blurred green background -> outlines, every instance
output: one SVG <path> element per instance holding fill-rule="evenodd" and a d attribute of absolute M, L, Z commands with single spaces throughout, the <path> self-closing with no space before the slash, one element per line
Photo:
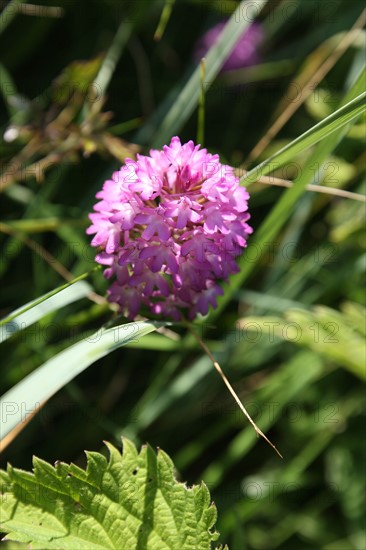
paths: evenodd
<path fill-rule="evenodd" d="M 121 435 L 165 450 L 175 462 L 179 478 L 189 484 L 205 481 L 218 508 L 220 540 L 232 549 L 284 549 L 365 550 L 365 479 L 364 338 L 365 204 L 309 191 L 302 196 L 275 240 L 248 250 L 247 261 L 255 264 L 244 285 L 218 317 L 199 328 L 251 415 L 285 456 L 283 461 L 256 435 L 238 410 L 210 362 L 178 326 L 164 340 L 149 335 L 131 347 L 119 350 L 100 360 L 51 399 L 1 455 L 1 463 L 30 469 L 33 454 L 49 461 L 63 460 L 85 465 L 84 450 L 101 450 L 104 438 L 118 444 Z M 33 4 L 1 2 L 0 37 L 2 191 L 0 201 L 0 317 L 95 266 L 85 231 L 96 192 L 127 155 L 148 151 L 169 103 L 195 67 L 194 52 L 197 41 L 208 28 L 230 16 L 239 3 L 232 1 L 164 1 L 56 0 Z M 353 25 L 365 7 L 362 0 L 268 1 L 259 17 L 265 35 L 258 67 L 218 75 L 206 95 L 205 146 L 232 166 L 252 167 L 334 111 L 366 59 L 364 30 L 303 102 L 304 85 Z M 54 354 L 96 330 L 114 316 L 107 305 L 85 299 L 60 310 L 5 342 L 1 352 L 1 394 Z M 314 165 L 314 183 L 365 193 L 364 119 L 352 127 L 327 160 L 323 173 Z M 255 230 L 285 191 L 258 182 L 250 187 L 252 224 Z M 248 156 L 269 126 L 290 104 L 299 101 L 299 108 L 257 159 Z M 289 180 L 297 176 L 308 156 L 307 152 L 275 175 Z M 178 133 L 183 141 L 197 138 L 197 109 Z M 153 39 L 165 5 L 173 8 L 161 40 Z M 106 283 L 99 271 L 89 278 L 99 296 L 105 294 Z M 238 320 L 249 317 L 249 326 L 238 325 Z"/>

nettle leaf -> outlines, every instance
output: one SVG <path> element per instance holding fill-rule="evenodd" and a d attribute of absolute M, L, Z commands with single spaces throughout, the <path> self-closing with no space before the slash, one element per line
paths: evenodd
<path fill-rule="evenodd" d="M 159 449 L 156 454 L 149 445 L 143 446 L 139 454 L 132 442 L 123 438 L 123 455 L 111 443 L 106 443 L 110 453 L 109 461 L 98 452 L 87 452 L 87 467 L 85 471 L 76 465 L 57 462 L 54 467 L 39 458 L 33 460 L 34 469 L 33 473 L 13 468 L 9 465 L 7 471 L 0 471 L 1 494 L 0 509 L 0 529 L 7 534 L 4 540 L 27 543 L 30 549 L 123 549 L 147 549 L 202 550 L 211 548 L 211 542 L 219 537 L 213 527 L 217 517 L 216 506 L 211 502 L 209 491 L 203 483 L 189 488 L 175 479 L 173 463 L 167 454 Z"/>

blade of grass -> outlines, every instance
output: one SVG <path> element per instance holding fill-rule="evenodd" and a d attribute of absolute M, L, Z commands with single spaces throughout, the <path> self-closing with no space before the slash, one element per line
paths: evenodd
<path fill-rule="evenodd" d="M 180 130 L 198 105 L 200 94 L 200 66 L 197 66 L 184 86 L 180 85 L 175 98 L 170 97 L 168 111 L 161 115 L 161 109 L 157 111 L 157 115 L 145 125 L 137 135 L 134 141 L 139 143 L 152 141 L 152 147 L 159 148 L 169 140 L 176 133 Z M 265 5 L 268 0 L 258 0 L 254 3 L 241 2 L 225 26 L 219 38 L 206 55 L 206 79 L 205 86 L 207 91 L 242 34 Z M 247 10 L 251 8 L 250 17 L 243 17 L 245 5 Z"/>
<path fill-rule="evenodd" d="M 1 320 L 0 321 L 0 328 L 5 326 L 16 319 L 20 316 L 23 315 L 44 303 L 46 301 L 60 293 L 73 285 L 89 276 L 90 273 L 95 270 L 100 268 L 97 265 L 96 268 L 77 277 L 71 281 L 64 284 L 37 299 L 32 301 L 11 313 L 11 314 Z M 43 316 L 44 306 L 41 307 L 43 308 L 39 308 L 39 316 L 34 322 Z M 83 287 L 79 286 L 77 287 L 78 291 L 82 292 L 86 291 L 85 282 Z M 91 289 L 88 284 L 88 294 Z M 32 315 L 38 315 L 38 313 L 32 313 Z M 27 317 L 27 322 L 31 324 L 28 319 Z M 69 295 L 72 296 L 73 292 Z M 33 317 L 29 317 L 30 320 Z"/>
<path fill-rule="evenodd" d="M 366 196 L 358 193 L 356 193 L 341 189 L 313 184 L 308 184 L 305 189 L 308 191 L 332 195 L 357 201 L 362 202 L 366 202 Z M 293 182 L 288 180 L 283 180 L 279 178 L 263 176 L 257 182 L 266 185 L 272 185 L 282 187 L 289 188 L 293 186 Z"/>
<path fill-rule="evenodd" d="M 255 248 L 255 250 L 264 250 L 266 245 L 272 241 L 281 229 L 288 219 L 296 202 L 305 191 L 307 185 L 313 180 L 314 174 L 314 165 L 321 166 L 343 136 L 347 131 L 347 126 L 343 125 L 341 131 L 342 132 L 332 133 L 317 146 L 312 154 L 307 161 L 300 175 L 295 181 L 293 187 L 287 190 L 282 197 L 274 207 L 254 235 L 249 246 Z M 220 314 L 249 275 L 256 266 L 256 261 L 248 261 L 247 254 L 244 254 L 239 262 L 240 272 L 232 277 L 231 276 L 230 284 L 223 296 L 219 296 L 217 309 L 210 313 L 210 321 Z M 365 70 L 363 70 L 350 90 L 346 95 L 343 101 L 346 107 L 350 105 L 354 96 L 359 93 L 360 88 L 363 86 Z M 265 171 L 268 166 L 264 166 L 270 161 L 266 161 L 262 164 Z M 356 96 L 356 100 L 358 104 L 360 96 Z M 291 146 L 290 143 L 286 150 L 288 151 Z M 257 171 L 258 166 L 252 172 Z"/>
<path fill-rule="evenodd" d="M 269 428 L 275 423 L 277 418 L 280 414 L 282 408 L 297 397 L 305 387 L 320 377 L 324 368 L 322 361 L 315 354 L 306 352 L 301 352 L 296 355 L 287 363 L 283 365 L 280 372 L 274 375 L 276 378 L 281 376 L 286 382 L 281 389 L 271 384 L 259 391 L 258 400 L 259 403 L 274 403 L 279 406 L 274 408 L 272 413 L 264 416 L 261 420 L 263 427 L 268 433 Z M 207 480 L 212 488 L 218 485 L 226 474 L 229 468 L 231 468 L 240 461 L 253 446 L 256 442 L 256 438 L 255 434 L 252 430 L 244 429 L 231 441 L 227 448 L 212 461 L 201 475 L 203 479 Z M 306 370 L 302 367 L 307 364 Z M 269 393 L 270 399 L 266 397 Z"/>
<path fill-rule="evenodd" d="M 205 117 L 205 89 L 204 85 L 205 79 L 205 62 L 206 64 L 205 58 L 202 58 L 200 64 L 200 74 L 201 80 L 199 105 L 198 114 L 197 140 L 197 143 L 204 145 L 204 139 Z"/>
<path fill-rule="evenodd" d="M 350 30 L 338 44 L 329 57 L 319 66 L 317 70 L 310 75 L 308 81 L 302 86 L 300 101 L 293 101 L 286 106 L 283 105 L 284 101 L 288 100 L 288 91 L 286 92 L 285 97 L 279 108 L 281 114 L 270 127 L 262 138 L 249 154 L 246 162 L 249 162 L 259 156 L 292 116 L 313 92 L 318 85 L 322 81 L 338 60 L 353 43 L 364 27 L 366 20 L 366 10 L 363 10 L 360 16 Z M 325 44 L 322 44 L 315 53 L 322 50 Z M 302 73 L 306 72 L 303 69 Z M 299 78 L 302 78 L 300 73 Z"/>
<path fill-rule="evenodd" d="M 323 364 L 313 352 L 301 351 L 288 361 L 279 366 L 274 373 L 267 377 L 265 383 L 254 394 L 250 399 L 250 403 L 255 403 L 259 410 L 265 410 L 265 405 L 275 405 L 265 418 L 261 417 L 262 426 L 267 432 L 275 424 L 277 419 L 281 414 L 281 410 L 306 388 L 308 384 L 312 383 L 322 375 Z M 208 426 L 204 436 L 199 442 L 195 441 L 190 442 L 180 450 L 175 459 L 178 467 L 182 469 L 186 468 L 204 454 L 206 449 L 215 446 L 219 449 L 218 440 L 226 434 L 229 427 L 237 428 L 237 418 L 232 415 L 214 426 Z M 257 439 L 255 433 L 250 429 L 245 429 L 238 433 L 230 445 L 231 450 L 227 456 L 229 462 L 239 460 L 245 456 L 256 443 Z M 206 472 L 216 471 L 220 470 L 222 475 L 225 469 L 224 465 L 226 452 L 222 451 L 221 455 L 207 467 Z M 304 364 L 308 364 L 309 361 L 309 370 L 298 375 L 298 370 Z M 220 485 L 220 480 L 214 473 L 212 477 L 213 486 Z M 202 474 L 202 478 L 210 482 L 209 476 Z M 247 395 L 244 400 L 248 400 Z"/>
<path fill-rule="evenodd" d="M 12 96 L 16 96 L 18 93 L 14 82 L 10 74 L 3 64 L 0 64 L 0 81 L 2 84 L 0 87 L 0 92 L 3 97 L 10 118 L 18 112 L 17 108 L 11 104 L 13 103 L 8 99 Z"/>
<path fill-rule="evenodd" d="M 124 19 L 120 24 L 109 49 L 103 61 L 99 71 L 93 83 L 97 86 L 99 92 L 104 95 L 107 89 L 117 65 L 118 62 L 123 52 L 125 46 L 132 33 L 133 28 L 131 24 L 128 20 Z"/>
<path fill-rule="evenodd" d="M 241 184 L 246 184 L 255 182 L 262 176 L 267 174 L 274 170 L 293 160 L 295 156 L 321 141 L 342 128 L 359 117 L 362 113 L 366 111 L 366 91 L 359 95 L 345 104 L 330 115 L 277 152 L 248 172 L 241 179 Z"/>
<path fill-rule="evenodd" d="M 293 73 L 295 63 L 291 60 L 282 60 L 280 61 L 276 61 L 264 63 L 249 67 L 227 71 L 218 78 L 219 82 L 227 86 L 234 86 L 240 83 L 248 83 L 259 82 L 263 80 L 268 80 L 274 78 L 282 78 Z"/>
<path fill-rule="evenodd" d="M 260 436 L 273 448 L 280 458 L 284 458 L 283 457 L 276 447 L 267 437 L 261 430 L 253 420 L 240 400 L 237 394 L 233 388 L 231 384 L 227 378 L 218 362 L 217 362 L 207 346 L 203 341 L 194 331 L 191 327 L 187 321 L 186 325 L 207 355 L 210 359 L 214 367 L 222 379 L 227 388 L 234 399 L 239 408 L 243 413 L 250 423 L 254 429 L 258 437 Z"/>
<path fill-rule="evenodd" d="M 25 1 L 23 0 L 12 0 L 5 8 L 1 14 L 0 17 L 0 34 L 3 32 L 17 14 L 19 10 L 19 5 Z"/>
<path fill-rule="evenodd" d="M 87 216 L 83 219 L 66 219 L 55 217 L 49 217 L 47 218 L 11 220 L 7 220 L 6 225 L 12 229 L 27 233 L 40 233 L 53 231 L 57 231 L 60 226 L 74 226 L 86 228 L 89 222 Z"/>
<path fill-rule="evenodd" d="M 204 356 L 200 358 L 194 363 L 173 379 L 172 377 L 177 368 L 177 363 L 181 361 L 178 355 L 174 355 L 171 361 L 168 361 L 163 373 L 158 382 L 153 381 L 154 385 L 152 389 L 148 388 L 144 395 L 134 408 L 131 414 L 135 421 L 133 425 L 128 426 L 128 434 L 135 436 L 141 431 L 145 429 L 155 421 L 175 402 L 190 392 L 206 377 L 212 372 L 212 365 L 211 361 L 208 357 Z M 196 342 L 192 335 L 192 340 L 195 344 Z M 121 434 L 116 434 L 117 437 Z"/>
<path fill-rule="evenodd" d="M 134 322 L 107 329 L 99 330 L 91 336 L 71 346 L 46 362 L 4 394 L 0 400 L 0 409 L 2 413 L 0 421 L 0 431 L 2 440 L 27 419 L 29 415 L 35 415 L 43 404 L 75 377 L 96 361 L 122 346 L 155 330 L 163 323 L 143 322 Z"/>
<path fill-rule="evenodd" d="M 159 21 L 158 26 L 154 34 L 154 40 L 156 41 L 160 41 L 163 36 L 166 27 L 169 21 L 175 1 L 176 0 L 165 0 L 165 4 L 163 8 L 161 16 Z"/>
<path fill-rule="evenodd" d="M 273 237 L 277 231 L 274 227 L 279 223 L 278 231 L 282 226 L 286 217 L 295 203 L 305 190 L 308 183 L 311 182 L 314 176 L 314 166 L 321 167 L 324 161 L 334 149 L 347 132 L 348 128 L 343 123 L 341 128 L 338 128 L 339 132 L 335 134 L 334 131 L 328 138 L 320 143 L 309 158 L 303 168 L 302 173 L 295 179 L 294 184 L 284 195 L 280 201 L 275 206 L 263 223 L 258 232 L 260 238 L 262 234 L 268 236 L 269 232 L 273 233 Z M 366 98 L 366 93 L 358 95 L 354 100 L 353 98 L 359 91 L 363 87 L 366 74 L 366 68 L 360 74 L 353 86 L 342 102 L 343 106 L 330 116 L 332 116 L 351 104 L 356 101 L 358 103 L 361 97 Z M 363 110 L 366 110 L 366 104 L 363 104 Z"/>
<path fill-rule="evenodd" d="M 305 447 L 301 448 L 296 456 L 289 462 L 287 466 L 276 472 L 276 480 L 280 485 L 290 483 L 297 479 L 301 479 L 302 475 L 324 450 L 329 444 L 331 440 L 337 437 L 338 433 L 336 430 L 330 430 L 328 426 L 314 434 Z M 263 506 L 263 502 L 260 498 L 255 502 L 252 501 L 249 507 L 243 498 L 243 501 L 235 505 L 235 509 L 240 516 L 241 521 L 247 521 L 257 513 L 261 506 Z M 341 416 L 347 421 L 349 417 L 355 415 L 362 407 L 360 399 L 351 394 L 340 406 Z M 232 509 L 228 509 L 222 517 L 221 524 L 226 529 L 230 528 L 234 525 Z"/>
<path fill-rule="evenodd" d="M 142 118 L 138 117 L 133 119 L 108 127 L 109 134 L 110 133 L 114 135 L 120 136 L 129 131 L 137 128 L 141 125 L 142 121 Z"/>
<path fill-rule="evenodd" d="M 31 302 L 25 306 L 16 310 L 4 320 L 0 321 L 0 344 L 19 331 L 27 328 L 49 313 L 87 296 L 92 290 L 91 286 L 87 283 L 81 280 L 65 288 L 56 294 L 52 295 L 47 298 L 47 295 L 42 297 L 43 301 L 37 300 Z"/>

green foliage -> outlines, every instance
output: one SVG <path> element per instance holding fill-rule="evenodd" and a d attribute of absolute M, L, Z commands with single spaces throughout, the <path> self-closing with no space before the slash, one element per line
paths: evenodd
<path fill-rule="evenodd" d="M 189 484 L 205 480 L 219 511 L 217 527 L 221 543 L 235 549 L 270 548 L 284 550 L 317 548 L 363 550 L 365 495 L 359 467 L 363 463 L 364 391 L 364 284 L 365 262 L 364 205 L 358 201 L 307 191 L 310 183 L 365 194 L 364 165 L 365 112 L 362 102 L 365 78 L 364 32 L 348 34 L 364 9 L 363 0 L 252 2 L 191 0 L 187 2 L 84 0 L 51 6 L 50 2 L 30 3 L 12 0 L 0 16 L 1 78 L 0 276 L 0 323 L 2 366 L 0 382 L 2 467 L 9 461 L 16 468 L 29 469 L 31 455 L 80 464 L 81 449 L 97 449 L 104 438 L 118 446 L 122 436 L 166 449 Z M 139 339 L 103 300 L 107 286 L 100 271 L 94 271 L 94 254 L 85 231 L 96 192 L 126 158 L 160 145 L 178 132 L 182 140 L 195 139 L 201 85 L 198 65 L 193 56 L 195 45 L 205 31 L 224 17 L 230 21 L 220 40 L 206 55 L 204 131 L 205 146 L 228 164 L 242 169 L 251 197 L 249 205 L 254 233 L 240 262 L 240 272 L 230 280 L 216 310 L 197 322 L 196 328 L 221 365 L 254 420 L 284 454 L 283 462 L 256 436 L 236 408 L 208 358 L 201 353 L 195 340 L 176 324 L 156 331 L 157 325 L 147 322 L 152 331 Z M 265 30 L 261 62 L 253 67 L 223 73 L 219 70 L 235 41 L 262 5 L 258 18 Z M 293 113 L 261 153 L 251 153 L 270 127 L 289 113 Z M 283 190 L 255 181 L 265 173 L 294 183 L 291 189 Z M 131 334 L 118 349 L 114 338 L 126 331 Z M 0 548 L 24 547 L 24 543 L 2 542 Z M 106 335 L 100 357 L 97 336 Z M 65 283 L 80 276 L 83 285 Z M 349 46 L 339 54 L 348 35 Z"/>
<path fill-rule="evenodd" d="M 72 93 L 76 92 L 85 97 L 89 93 L 100 68 L 101 62 L 100 57 L 86 62 L 74 62 L 67 66 L 63 72 L 58 76 L 54 83 L 54 88 L 53 93 L 55 102 L 63 104 L 67 104 L 70 100 Z M 91 96 L 89 99 L 93 99 Z"/>
<path fill-rule="evenodd" d="M 314 306 L 312 311 L 296 309 L 286 311 L 283 317 L 268 316 L 262 317 L 248 317 L 242 320 L 240 324 L 244 330 L 255 331 L 259 330 L 267 336 L 281 338 L 286 341 L 295 343 L 309 348 L 318 354 L 330 359 L 337 364 L 349 369 L 362 379 L 366 381 L 366 373 L 365 322 L 366 310 L 358 304 L 345 303 L 341 312 L 322 306 Z"/>
<path fill-rule="evenodd" d="M 155 134 L 152 140 L 152 146 L 155 148 L 160 147 L 168 141 L 172 135 L 179 133 L 183 125 L 188 119 L 198 105 L 200 96 L 200 66 L 197 66 L 191 75 L 187 83 L 183 85 L 181 89 L 174 99 L 174 103 L 160 121 L 158 126 L 148 127 L 150 137 L 155 129 Z M 245 2 L 240 2 L 236 10 L 232 15 L 219 39 L 209 50 L 205 64 L 205 88 L 208 88 L 213 81 L 238 39 L 250 23 L 250 19 L 242 16 L 242 12 Z M 258 0 L 252 7 L 252 18 L 266 5 L 268 0 Z M 143 138 L 146 139 L 146 133 L 142 132 Z"/>
<path fill-rule="evenodd" d="M 159 323 L 147 322 L 132 322 L 107 329 L 101 328 L 95 333 L 70 346 L 65 350 L 55 355 L 3 395 L 0 400 L 0 407 L 2 411 L 0 422 L 2 438 L 6 436 L 15 428 L 24 421 L 24 411 L 36 413 L 38 408 L 75 377 L 96 361 L 122 346 L 132 341 L 136 342 L 141 337 L 159 328 Z M 21 403 L 21 408 L 17 405 Z"/>
<path fill-rule="evenodd" d="M 46 315 L 84 297 L 92 291 L 91 287 L 85 282 L 79 281 L 66 284 L 35 300 L 13 312 L 5 318 L 0 321 L 0 343 L 4 341 L 15 333 L 28 327 Z"/>
<path fill-rule="evenodd" d="M 30 473 L 8 466 L 7 472 L 2 471 L 0 480 L 2 484 L 0 509 L 1 527 L 7 534 L 6 539 L 28 543 L 28 548 L 53 549 L 119 549 L 123 548 L 140 549 L 202 550 L 211 548 L 211 542 L 217 539 L 218 535 L 213 529 L 216 519 L 216 508 L 210 501 L 209 491 L 203 483 L 189 488 L 175 480 L 172 461 L 166 453 L 159 449 L 156 455 L 150 446 L 144 446 L 139 453 L 129 439 L 123 439 L 123 455 L 111 443 L 106 443 L 110 453 L 109 462 L 101 453 L 87 452 L 87 466 L 86 471 L 73 464 L 57 462 L 55 467 L 38 458 L 33 459 L 34 472 Z"/>
<path fill-rule="evenodd" d="M 241 183 L 244 184 L 254 182 L 262 175 L 270 173 L 275 168 L 281 167 L 285 164 L 290 162 L 300 153 L 324 139 L 359 117 L 366 111 L 366 91 L 355 98 L 351 100 L 306 132 L 291 142 L 278 152 L 261 163 L 242 178 Z M 360 82 L 363 82 L 366 76 L 365 69 L 360 76 Z"/>

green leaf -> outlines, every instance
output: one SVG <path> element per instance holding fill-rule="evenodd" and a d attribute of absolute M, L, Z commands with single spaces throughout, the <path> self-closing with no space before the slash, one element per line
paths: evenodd
<path fill-rule="evenodd" d="M 90 285 L 83 281 L 78 280 L 77 283 L 73 281 L 37 299 L 32 301 L 13 312 L 4 319 L 0 321 L 0 343 L 1 343 L 17 332 L 30 326 L 49 313 L 67 305 L 80 299 L 92 292 Z"/>
<path fill-rule="evenodd" d="M 41 405 L 69 382 L 93 363 L 116 349 L 157 329 L 162 323 L 146 322 L 134 322 L 107 329 L 102 328 L 92 335 L 69 347 L 53 357 L 26 377 L 1 397 L 0 402 L 1 417 L 0 422 L 0 432 L 2 439 L 12 430 L 26 419 L 29 415 L 38 411 Z"/>
<path fill-rule="evenodd" d="M 139 455 L 133 443 L 123 438 L 123 455 L 111 443 L 106 443 L 110 453 L 109 461 L 98 452 L 87 452 L 87 466 L 86 471 L 73 464 L 56 463 L 54 467 L 41 459 L 33 458 L 34 472 L 30 473 L 8 466 L 7 472 L 1 472 L 2 488 L 0 505 L 1 529 L 7 533 L 6 539 L 28 543 L 32 549 L 132 549 L 208 550 L 219 535 L 213 528 L 217 516 L 216 507 L 210 500 L 209 491 L 203 483 L 189 488 L 175 479 L 173 462 L 165 452 L 159 449 L 156 454 L 150 446 L 143 446 Z"/>

